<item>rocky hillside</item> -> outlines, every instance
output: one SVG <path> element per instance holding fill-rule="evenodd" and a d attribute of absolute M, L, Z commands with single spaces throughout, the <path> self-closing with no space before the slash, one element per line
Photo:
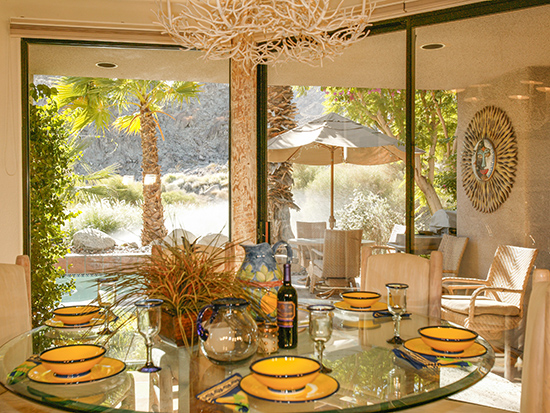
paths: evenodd
<path fill-rule="evenodd" d="M 164 141 L 159 135 L 158 146 L 162 174 L 183 172 L 188 173 L 212 164 L 227 165 L 229 153 L 228 141 L 229 137 L 229 90 L 227 84 L 203 84 L 198 100 L 194 99 L 188 103 L 164 109 L 174 118 L 161 114 L 159 118 L 164 134 Z M 95 170 L 114 164 L 119 166 L 118 171 L 119 175 L 133 175 L 136 180 L 141 180 L 141 149 L 139 136 L 131 135 L 115 130 L 107 130 L 104 136 L 94 138 L 99 134 L 91 128 L 82 132 L 80 136 L 92 138 L 92 144 L 84 151 L 83 160 Z M 317 88 L 312 88 L 307 95 L 295 100 L 298 108 L 297 121 L 300 125 L 323 114 L 322 101 L 325 95 Z M 34 83 L 45 83 L 51 85 L 55 77 L 37 76 Z"/>

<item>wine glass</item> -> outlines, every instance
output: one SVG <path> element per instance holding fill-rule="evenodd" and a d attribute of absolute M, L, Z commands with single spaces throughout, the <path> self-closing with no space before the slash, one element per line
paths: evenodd
<path fill-rule="evenodd" d="M 108 278 L 100 278 L 98 281 L 98 296 L 97 294 L 98 305 L 103 308 L 104 324 L 104 329 L 98 333 L 104 335 L 109 335 L 113 333 L 109 328 L 109 324 L 111 320 L 111 309 L 114 305 L 116 301 L 116 281 Z"/>
<path fill-rule="evenodd" d="M 332 327 L 334 306 L 327 304 L 319 304 L 317 305 L 311 305 L 307 307 L 309 311 L 309 333 L 311 338 L 315 343 L 316 351 L 318 355 L 322 373 L 328 373 L 332 371 L 331 369 L 323 365 L 323 354 L 326 342 L 331 338 L 333 326 Z"/>
<path fill-rule="evenodd" d="M 393 315 L 394 329 L 394 336 L 386 342 L 393 344 L 401 344 L 404 342 L 400 336 L 400 323 L 402 314 L 404 314 L 406 310 L 406 298 L 408 285 L 403 283 L 388 283 L 386 285 L 388 296 L 388 311 Z"/>
<path fill-rule="evenodd" d="M 138 332 L 145 338 L 147 353 L 147 357 L 146 364 L 138 371 L 149 373 L 157 372 L 161 370 L 161 368 L 154 365 L 152 361 L 152 356 L 153 338 L 160 332 L 161 318 L 161 306 L 164 300 L 158 299 L 145 299 L 135 303 L 136 309 Z"/>

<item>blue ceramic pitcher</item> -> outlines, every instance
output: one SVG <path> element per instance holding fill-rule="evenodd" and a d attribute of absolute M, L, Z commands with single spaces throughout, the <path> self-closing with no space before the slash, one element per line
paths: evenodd
<path fill-rule="evenodd" d="M 277 298 L 277 293 L 279 288 L 282 284 L 283 275 L 281 270 L 278 266 L 275 257 L 275 253 L 282 244 L 286 247 L 287 255 L 287 262 L 292 261 L 292 249 L 286 241 L 279 241 L 271 247 L 268 243 L 254 244 L 239 244 L 245 249 L 245 258 L 236 276 L 242 280 L 251 297 L 251 301 L 254 301 L 264 314 L 259 314 L 252 309 L 251 313 L 257 320 L 266 318 L 270 321 L 276 320 Z"/>

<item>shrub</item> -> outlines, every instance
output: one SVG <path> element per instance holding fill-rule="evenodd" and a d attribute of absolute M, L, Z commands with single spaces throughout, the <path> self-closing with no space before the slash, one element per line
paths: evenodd
<path fill-rule="evenodd" d="M 142 184 L 139 182 L 133 182 L 127 184 L 123 182 L 123 177 L 119 175 L 115 175 L 98 181 L 100 182 L 90 188 L 86 188 L 86 193 L 89 195 L 87 199 L 91 200 L 98 199 L 105 199 L 122 201 L 136 205 L 143 201 L 143 195 Z"/>
<path fill-rule="evenodd" d="M 109 234 L 122 229 L 135 227 L 141 224 L 141 215 L 142 211 L 140 206 L 118 201 L 110 201 L 105 199 L 77 205 L 76 208 L 80 210 L 80 214 L 77 218 L 70 221 L 67 225 L 67 232 L 71 238 L 78 231 L 87 228 L 92 228 L 97 229 Z"/>
<path fill-rule="evenodd" d="M 403 212 L 399 209 L 392 207 L 388 200 L 371 192 L 363 193 L 355 189 L 352 201 L 342 209 L 335 212 L 338 220 L 339 227 L 343 229 L 363 229 L 363 239 L 373 240 L 378 244 L 385 244 L 389 238 L 392 229 L 395 224 L 403 224 Z"/>
<path fill-rule="evenodd" d="M 305 188 L 310 185 L 310 183 L 314 181 L 316 177 L 321 170 L 319 167 L 305 165 L 293 164 L 293 170 L 294 188 L 301 189 Z"/>
<path fill-rule="evenodd" d="M 172 174 L 167 174 L 167 175 L 163 177 L 164 182 L 167 184 L 171 183 L 177 180 L 179 178 L 176 175 Z"/>
<path fill-rule="evenodd" d="M 162 193 L 162 200 L 164 204 L 197 204 L 198 202 L 197 195 L 193 193 L 188 193 L 184 191 L 173 191 L 169 192 Z"/>

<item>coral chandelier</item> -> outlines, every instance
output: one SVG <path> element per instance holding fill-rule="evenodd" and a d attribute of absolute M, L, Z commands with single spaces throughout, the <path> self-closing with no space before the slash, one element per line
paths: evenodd
<path fill-rule="evenodd" d="M 361 4 L 351 7 L 342 7 L 343 0 L 335 7 L 331 7 L 328 0 L 188 0 L 183 3 L 173 4 L 170 0 L 159 3 L 158 22 L 177 43 L 189 49 L 197 49 L 205 52 L 205 58 L 215 60 L 231 58 L 236 61 L 243 61 L 247 67 L 254 67 L 259 64 L 277 63 L 294 60 L 314 65 L 321 63 L 323 58 L 331 58 L 342 53 L 345 48 L 367 36 L 370 17 L 375 5 L 368 0 L 362 0 Z"/>

